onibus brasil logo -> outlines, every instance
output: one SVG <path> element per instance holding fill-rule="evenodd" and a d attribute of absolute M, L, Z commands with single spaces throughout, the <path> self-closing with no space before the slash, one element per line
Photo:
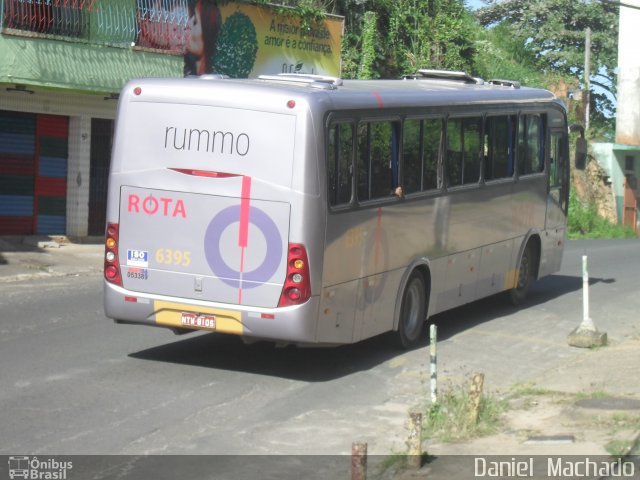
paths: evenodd
<path fill-rule="evenodd" d="M 35 456 L 31 457 L 27 456 L 9 456 L 8 462 L 9 476 L 12 480 L 18 478 L 38 480 L 67 480 L 67 471 L 72 469 L 73 466 L 71 461 L 61 461 L 51 458 L 42 460 Z"/>

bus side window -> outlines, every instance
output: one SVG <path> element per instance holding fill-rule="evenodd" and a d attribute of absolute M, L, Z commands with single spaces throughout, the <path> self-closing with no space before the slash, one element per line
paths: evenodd
<path fill-rule="evenodd" d="M 450 119 L 447 123 L 447 146 L 446 167 L 447 187 L 457 186 L 462 184 L 462 171 L 463 165 L 462 160 L 463 156 L 462 147 L 462 119 Z"/>
<path fill-rule="evenodd" d="M 339 123 L 331 126 L 329 132 L 328 163 L 328 189 L 329 202 L 331 206 L 342 205 L 350 203 L 352 197 L 353 157 L 353 124 L 349 123 Z"/>
<path fill-rule="evenodd" d="M 528 137 L 528 147 L 530 155 L 529 163 L 531 171 L 531 173 L 538 173 L 544 171 L 544 151 L 543 130 L 542 118 L 538 115 L 530 115 L 528 118 L 528 125 L 527 129 Z"/>
<path fill-rule="evenodd" d="M 482 125 L 483 121 L 481 117 L 475 118 L 464 118 L 464 147 L 463 184 L 471 184 L 478 183 L 480 176 L 480 171 L 482 156 L 481 145 Z"/>
<path fill-rule="evenodd" d="M 370 123 L 359 123 L 357 127 L 357 170 L 358 174 L 357 179 L 357 195 L 359 201 L 365 201 L 371 199 L 370 184 L 370 174 L 371 168 L 369 151 L 370 151 Z"/>
<path fill-rule="evenodd" d="M 405 120 L 403 128 L 403 180 L 401 184 L 406 194 L 437 189 L 438 183 L 438 162 L 443 126 L 442 119 L 425 119 L 423 120 Z"/>
<path fill-rule="evenodd" d="M 482 117 L 475 118 L 453 119 L 449 119 L 447 123 L 447 155 L 446 164 L 447 184 L 449 187 L 467 184 L 473 184 L 479 181 L 481 161 L 482 157 L 481 146 Z"/>
<path fill-rule="evenodd" d="M 544 168 L 544 127 L 541 115 L 526 114 L 519 117 L 518 140 L 518 172 L 520 176 L 530 174 L 543 172 Z"/>
<path fill-rule="evenodd" d="M 514 169 L 513 160 L 513 152 L 515 141 L 515 116 L 499 116 L 497 117 L 488 117 L 486 122 L 485 135 L 485 149 L 487 153 L 485 167 L 485 180 L 492 180 L 512 177 Z"/>
<path fill-rule="evenodd" d="M 422 189 L 424 191 L 437 189 L 439 184 L 438 179 L 438 163 L 443 132 L 443 119 L 428 119 L 424 120 L 423 138 L 423 172 Z"/>
<path fill-rule="evenodd" d="M 422 173 L 422 149 L 423 147 L 421 142 L 422 120 L 405 120 L 403 127 L 403 178 L 402 185 L 406 194 L 422 191 L 421 179 Z"/>
<path fill-rule="evenodd" d="M 358 200 L 363 201 L 389 197 L 397 185 L 398 175 L 398 136 L 399 126 L 397 122 L 381 121 L 362 123 L 358 125 Z"/>

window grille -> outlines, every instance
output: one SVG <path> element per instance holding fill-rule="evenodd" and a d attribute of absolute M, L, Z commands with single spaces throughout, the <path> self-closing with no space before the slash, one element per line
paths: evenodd
<path fill-rule="evenodd" d="M 87 37 L 89 32 L 89 13 L 93 8 L 94 0 L 3 0 L 3 26 L 7 28 L 70 37 Z"/>
<path fill-rule="evenodd" d="M 81 39 L 91 43 L 104 44 L 129 48 L 133 46 L 155 49 L 176 54 L 183 54 L 187 38 L 187 26 L 189 18 L 188 0 L 137 0 L 133 2 L 110 0 L 0 0 L 2 4 L 2 25 L 5 29 Z"/>

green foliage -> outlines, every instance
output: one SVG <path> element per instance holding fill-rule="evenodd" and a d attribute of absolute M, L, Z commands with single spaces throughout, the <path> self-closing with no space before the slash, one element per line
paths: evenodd
<path fill-rule="evenodd" d="M 631 228 L 624 226 L 611 223 L 606 219 L 598 215 L 596 206 L 592 204 L 586 205 L 582 204 L 575 193 L 571 190 L 570 195 L 568 218 L 568 238 L 573 239 L 619 238 L 635 238 L 635 233 Z"/>
<path fill-rule="evenodd" d="M 376 74 L 374 70 L 374 64 L 376 57 L 376 47 L 378 43 L 376 34 L 377 30 L 377 16 L 375 12 L 366 12 L 364 16 L 364 22 L 362 36 L 361 60 L 358 73 L 358 78 L 363 79 L 370 79 L 375 78 Z"/>
<path fill-rule="evenodd" d="M 301 18 L 300 26 L 303 31 L 308 30 L 326 18 L 326 7 L 320 1 L 314 0 L 282 0 L 275 2 L 267 0 L 251 0 L 256 2 L 255 3 L 273 7 L 275 4 L 275 10 L 277 14 L 284 17 Z"/>
<path fill-rule="evenodd" d="M 345 16 L 345 30 L 342 46 L 342 77 L 347 78 L 399 78 L 405 74 L 413 73 L 420 68 L 433 68 L 463 70 L 471 70 L 473 66 L 474 45 L 472 36 L 475 20 L 464 7 L 464 0 L 326 0 L 325 12 Z"/>
<path fill-rule="evenodd" d="M 516 80 L 528 86 L 547 88 L 551 86 L 546 78 L 535 65 L 535 58 L 519 40 L 513 37 L 508 26 L 501 24 L 489 30 L 478 30 L 476 37 L 476 48 L 475 67 L 478 75 L 486 79 L 509 79 Z"/>
<path fill-rule="evenodd" d="M 234 12 L 223 24 L 219 34 L 217 52 L 213 58 L 214 71 L 227 75 L 233 78 L 247 78 L 253 67 L 255 60 L 258 47 L 257 37 L 255 28 L 249 17 L 240 12 Z"/>
<path fill-rule="evenodd" d="M 478 421 L 474 424 L 470 421 L 469 414 L 471 406 L 468 392 L 460 387 L 441 392 L 438 403 L 430 405 L 426 413 L 426 419 L 423 423 L 423 437 L 432 439 L 436 438 L 444 442 L 460 441 L 492 434 L 496 432 L 500 424 L 500 416 L 507 408 L 507 402 L 496 398 L 485 393 L 481 398 L 480 403 Z"/>
<path fill-rule="evenodd" d="M 504 29 L 513 44 L 519 45 L 519 62 L 531 66 L 543 75 L 578 79 L 584 83 L 585 29 L 591 28 L 591 46 L 590 85 L 602 88 L 601 93 L 591 93 L 591 122 L 601 133 L 612 130 L 612 115 L 615 111 L 618 23 L 618 5 L 614 2 L 591 0 L 487 0 L 487 6 L 478 10 L 476 14 L 480 24 L 492 30 L 499 28 Z"/>
<path fill-rule="evenodd" d="M 463 0 L 256 0 L 260 3 L 275 3 L 292 9 L 282 9 L 284 14 L 302 15 L 304 25 L 319 21 L 327 14 L 342 15 L 346 21 L 341 50 L 343 78 L 397 78 L 423 68 L 462 70 L 487 79 L 496 78 L 515 80 L 524 85 L 554 90 L 563 83 L 576 89 L 583 76 L 585 30 L 588 26 L 592 31 L 592 59 L 590 84 L 605 89 L 591 92 L 590 136 L 606 140 L 611 140 L 614 127 L 612 115 L 615 111 L 618 13 L 615 3 L 596 0 L 485 0 L 486 6 L 473 13 L 466 9 Z"/>

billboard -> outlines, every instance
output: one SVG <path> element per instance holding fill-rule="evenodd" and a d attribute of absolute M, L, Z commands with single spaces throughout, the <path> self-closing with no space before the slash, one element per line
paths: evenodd
<path fill-rule="evenodd" d="M 188 4 L 188 18 L 185 33 L 184 60 L 184 75 L 199 75 L 207 73 L 223 74 L 233 78 L 251 78 L 263 74 L 302 73 L 340 77 L 340 50 L 344 24 L 342 17 L 328 16 L 322 21 L 311 24 L 309 28 L 303 28 L 301 18 L 281 7 L 227 1 L 191 0 Z"/>

